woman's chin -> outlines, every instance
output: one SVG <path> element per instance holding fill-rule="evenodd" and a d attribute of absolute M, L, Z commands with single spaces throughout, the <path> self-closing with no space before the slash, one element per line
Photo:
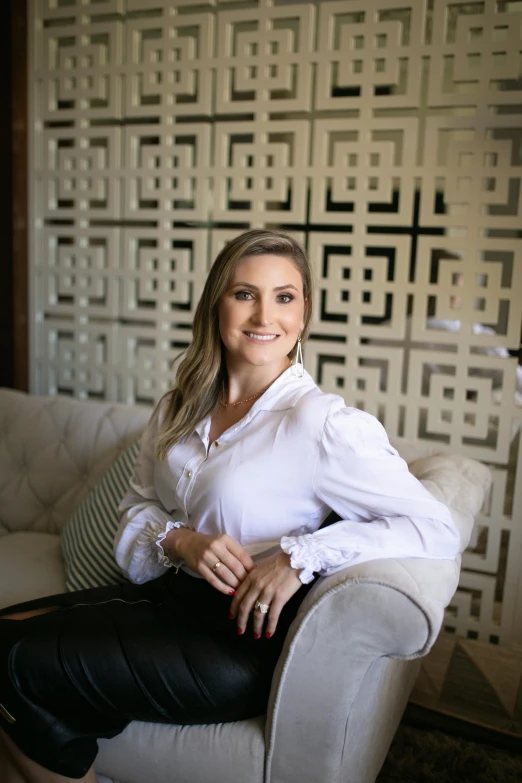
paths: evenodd
<path fill-rule="evenodd" d="M 235 356 L 231 355 L 230 358 L 236 367 L 242 364 L 248 364 L 249 366 L 262 367 L 273 367 L 275 372 L 286 369 L 287 364 L 289 367 L 289 360 L 287 354 L 275 356 L 266 353 L 262 354 L 256 350 L 251 352 L 245 352 Z"/>

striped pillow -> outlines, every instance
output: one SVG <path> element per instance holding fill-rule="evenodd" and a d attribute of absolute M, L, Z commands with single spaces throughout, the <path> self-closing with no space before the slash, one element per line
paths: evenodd
<path fill-rule="evenodd" d="M 88 494 L 76 509 L 64 528 L 61 538 L 66 574 L 66 587 L 70 591 L 115 584 L 126 581 L 114 559 L 113 552 L 113 543 L 119 523 L 118 505 L 128 488 L 139 449 L 139 441 L 136 441 L 124 451 L 94 488 Z"/>

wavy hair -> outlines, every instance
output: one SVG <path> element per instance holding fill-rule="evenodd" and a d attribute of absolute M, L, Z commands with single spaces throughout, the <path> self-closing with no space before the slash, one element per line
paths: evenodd
<path fill-rule="evenodd" d="M 219 329 L 219 302 L 228 288 L 230 278 L 235 268 L 243 259 L 254 256 L 269 254 L 286 258 L 293 261 L 301 275 L 305 300 L 304 327 L 301 333 L 302 343 L 308 335 L 312 312 L 312 272 L 306 252 L 300 243 L 288 234 L 279 231 L 264 229 L 250 229 L 228 242 L 217 256 L 211 268 L 193 319 L 193 338 L 191 344 L 180 356 L 181 360 L 176 376 L 175 386 L 161 398 L 153 414 L 158 419 L 161 413 L 161 432 L 155 442 L 157 459 L 164 459 L 171 448 L 185 436 L 189 435 L 198 423 L 215 409 L 228 380 L 223 346 Z M 292 361 L 297 349 L 297 343 L 288 355 Z"/>

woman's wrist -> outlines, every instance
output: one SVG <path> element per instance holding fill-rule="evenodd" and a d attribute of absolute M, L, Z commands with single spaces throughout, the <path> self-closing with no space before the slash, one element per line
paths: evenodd
<path fill-rule="evenodd" d="M 184 527 L 177 527 L 169 531 L 162 543 L 163 549 L 169 560 L 185 560 L 184 553 L 187 540 L 193 537 L 195 531 L 189 529 Z"/>

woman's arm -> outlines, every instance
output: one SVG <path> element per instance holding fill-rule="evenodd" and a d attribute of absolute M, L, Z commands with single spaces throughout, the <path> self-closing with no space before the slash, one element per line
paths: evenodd
<path fill-rule="evenodd" d="M 119 566 L 129 579 L 136 583 L 142 583 L 161 576 L 170 565 L 180 565 L 182 560 L 175 558 L 174 533 L 169 536 L 171 559 L 167 557 L 161 544 L 168 534 L 176 528 L 188 527 L 184 522 L 169 514 L 160 501 L 155 488 L 154 475 L 155 456 L 154 451 L 154 440 L 158 433 L 159 423 L 159 412 L 156 408 L 142 436 L 140 452 L 138 456 L 128 490 L 119 505 L 120 523 L 114 543 L 114 556 Z"/>
<path fill-rule="evenodd" d="M 254 567 L 253 560 L 239 543 L 226 534 L 208 535 L 195 532 L 189 525 L 168 513 L 157 496 L 154 477 L 155 455 L 154 442 L 160 426 L 157 408 L 142 436 L 140 450 L 128 491 L 120 503 L 119 508 L 121 519 L 114 543 L 114 557 L 122 570 L 134 583 L 142 583 L 161 576 L 170 565 L 179 566 L 186 563 L 190 570 L 207 580 L 215 589 L 229 595 Z M 216 562 L 220 563 L 219 572 L 214 570 Z"/>
<path fill-rule="evenodd" d="M 338 407 L 327 416 L 317 458 L 313 482 L 314 492 L 325 504 L 339 515 L 342 520 L 314 533 L 293 537 L 286 536 L 281 539 L 281 548 L 290 555 L 292 566 L 300 570 L 300 580 L 305 583 L 311 581 L 314 572 L 326 576 L 348 565 L 381 558 L 421 557 L 446 559 L 455 557 L 459 552 L 460 538 L 447 507 L 435 499 L 409 471 L 406 463 L 390 444 L 384 429 L 375 417 L 353 408 Z"/>

